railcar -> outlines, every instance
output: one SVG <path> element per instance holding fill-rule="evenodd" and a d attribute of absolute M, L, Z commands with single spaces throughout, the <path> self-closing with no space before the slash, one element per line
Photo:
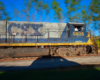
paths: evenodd
<path fill-rule="evenodd" d="M 70 22 L 68 23 L 54 23 L 36 22 L 31 22 L 13 21 L 9 21 L 3 20 L 5 21 L 0 21 L 0 58 L 17 57 L 30 57 L 39 56 L 37 57 L 44 56 L 67 56 L 80 55 L 93 54 L 97 54 L 97 47 L 93 41 L 91 39 L 90 33 L 86 31 L 86 25 L 83 23 Z"/>

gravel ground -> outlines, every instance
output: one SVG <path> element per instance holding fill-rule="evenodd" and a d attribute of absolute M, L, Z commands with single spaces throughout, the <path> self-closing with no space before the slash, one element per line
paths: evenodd
<path fill-rule="evenodd" d="M 92 56 L 88 57 L 76 57 L 62 58 L 63 57 L 57 58 L 47 58 L 49 59 L 45 58 L 46 59 L 42 58 L 34 59 L 30 59 L 26 60 L 28 59 L 24 60 L 14 60 L 4 61 L 0 61 L 0 71 L 15 70 L 19 70 L 34 69 L 43 69 L 48 68 L 63 67 L 71 66 L 80 65 L 89 65 L 100 64 L 100 56 Z"/>

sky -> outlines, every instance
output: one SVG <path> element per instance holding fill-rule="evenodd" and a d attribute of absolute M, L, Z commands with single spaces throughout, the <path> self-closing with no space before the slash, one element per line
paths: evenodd
<path fill-rule="evenodd" d="M 3 2 L 6 7 L 7 11 L 11 13 L 9 15 L 11 18 L 10 22 L 11 21 L 15 21 L 14 14 L 13 10 L 16 8 L 20 11 L 23 9 L 21 8 L 24 8 L 23 4 L 23 0 L 0 0 L 2 2 Z M 46 15 L 44 14 L 43 13 L 42 20 L 43 18 L 42 22 L 57 22 L 58 24 L 58 21 L 53 17 L 55 13 L 54 12 L 51 8 L 49 15 L 47 16 L 49 16 L 49 20 L 46 19 Z M 63 13 L 65 13 L 67 11 L 66 8 L 65 3 L 64 5 L 64 0 L 55 0 L 60 3 L 60 7 L 63 9 Z M 82 0 L 81 5 L 84 5 L 88 6 L 90 4 L 91 0 Z M 36 19 L 33 21 L 38 22 L 40 22 L 40 17 L 39 16 L 41 15 L 37 14 L 36 15 Z M 49 5 L 50 7 L 50 5 L 52 1 L 53 0 L 41 0 L 45 3 L 47 3 L 48 1 Z M 67 15 L 66 17 L 66 14 L 62 15 L 64 16 L 63 23 L 69 22 L 66 20 Z M 16 21 L 27 21 L 24 19 L 22 20 L 21 18 L 17 17 Z M 34 10 L 31 10 L 30 14 L 31 12 L 31 14 L 35 14 Z M 99 35 L 98 31 L 93 32 L 97 35 Z M 30 23 L 31 22 L 34 20 L 30 19 Z M 22 14 L 22 16 L 23 16 L 23 15 Z M 92 29 L 91 30 L 92 32 Z"/>
<path fill-rule="evenodd" d="M 23 0 L 0 0 L 1 1 L 5 4 L 3 5 L 6 5 L 6 8 L 9 13 L 10 11 L 10 17 L 12 18 L 11 21 L 14 21 L 14 16 L 13 18 L 14 11 L 13 13 L 14 7 L 21 11 L 22 8 L 24 8 L 23 4 Z M 63 9 L 63 13 L 67 12 L 66 11 L 66 7 L 64 3 L 64 0 L 55 0 L 60 3 L 60 7 Z M 54 16 L 54 12 L 51 8 L 49 15 L 49 18 L 53 18 L 54 19 L 52 19 L 47 22 L 57 22 L 57 20 L 52 17 Z M 89 4 L 91 0 L 82 0 L 81 4 L 84 5 L 89 5 Z M 47 3 L 48 1 L 49 5 L 50 7 L 50 5 L 52 1 L 53 0 L 41 0 L 45 3 Z M 43 18 L 43 22 L 47 21 L 45 19 L 45 15 L 43 15 L 44 17 Z M 17 21 L 23 21 L 19 18 L 17 18 Z M 36 21 L 39 22 L 39 20 L 37 17 Z M 34 13 L 34 11 L 31 11 L 31 13 Z M 66 21 L 67 20 L 62 21 L 65 23 Z M 35 16 L 40 16 L 38 14 Z M 12 7 L 12 5 L 13 5 L 13 6 Z M 30 21 L 31 21 L 31 20 L 30 19 Z"/>

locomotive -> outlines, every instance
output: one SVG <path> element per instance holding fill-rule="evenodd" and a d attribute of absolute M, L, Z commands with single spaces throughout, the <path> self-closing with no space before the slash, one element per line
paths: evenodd
<path fill-rule="evenodd" d="M 0 21 L 0 58 L 17 57 L 33 57 L 38 56 L 36 57 L 47 56 L 67 56 L 82 55 L 86 55 L 91 53 L 92 54 L 97 54 L 97 47 L 91 39 L 90 33 L 86 31 L 86 25 L 83 23 L 70 22 L 66 23 L 56 23 L 38 22 L 30 22 L 14 21 L 10 21 L 2 20 L 4 21 Z"/>

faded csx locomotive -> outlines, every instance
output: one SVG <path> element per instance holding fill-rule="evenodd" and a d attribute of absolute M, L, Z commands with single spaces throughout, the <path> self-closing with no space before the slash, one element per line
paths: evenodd
<path fill-rule="evenodd" d="M 12 21 L 8 21 L 4 20 L 6 21 L 0 21 L 0 58 L 13 57 L 22 57 L 39 56 L 49 56 L 47 55 L 56 56 L 68 56 L 89 54 L 89 53 L 93 54 L 97 53 L 97 47 L 92 45 L 95 44 L 92 41 L 89 32 L 86 31 L 86 25 L 83 23 L 75 23 L 71 22 L 67 23 L 54 23 L 36 22 L 24 22 Z"/>

